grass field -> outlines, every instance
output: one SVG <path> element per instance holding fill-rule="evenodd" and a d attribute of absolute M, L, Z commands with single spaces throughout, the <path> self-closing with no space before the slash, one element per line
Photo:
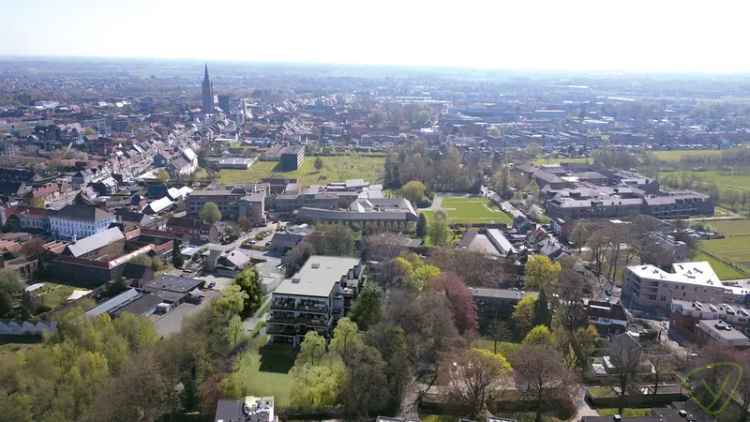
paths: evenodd
<path fill-rule="evenodd" d="M 294 178 L 305 187 L 315 184 L 325 184 L 330 182 L 343 181 L 347 179 L 360 178 L 373 183 L 382 182 L 385 158 L 377 156 L 367 156 L 354 154 L 342 156 L 322 156 L 323 168 L 319 171 L 314 168 L 315 156 L 306 157 L 301 169 L 288 172 L 280 171 L 278 162 L 258 161 L 248 170 L 221 170 L 219 174 L 219 180 L 223 185 L 231 184 L 257 182 L 264 178 L 271 177 L 279 177 Z"/>
<path fill-rule="evenodd" d="M 700 249 L 720 258 L 723 260 L 730 262 L 741 267 L 747 271 L 750 271 L 750 238 L 741 236 L 731 237 L 723 239 L 710 240 L 700 242 L 699 247 Z"/>
<path fill-rule="evenodd" d="M 581 164 L 590 163 L 592 160 L 586 157 L 580 158 L 555 157 L 554 157 L 546 157 L 542 158 L 538 158 L 534 160 L 534 164 L 540 165 L 551 164 L 558 164 L 563 162 L 568 163 L 576 163 Z"/>
<path fill-rule="evenodd" d="M 708 223 L 710 227 L 728 237 L 745 236 L 750 236 L 750 219 L 739 219 L 737 220 L 724 220 L 712 221 Z"/>
<path fill-rule="evenodd" d="M 694 176 L 702 181 L 711 182 L 716 184 L 720 191 L 733 191 L 739 193 L 750 192 L 750 172 L 711 170 L 708 171 L 676 171 L 660 172 L 660 177 L 667 176 L 677 176 L 681 177 L 684 174 Z"/>
<path fill-rule="evenodd" d="M 65 303 L 65 300 L 74 292 L 75 288 L 68 285 L 45 281 L 43 287 L 36 291 L 36 293 L 41 299 L 41 303 L 46 307 L 50 309 L 54 309 Z"/>
<path fill-rule="evenodd" d="M 671 150 L 667 151 L 652 151 L 656 158 L 662 161 L 673 162 L 680 161 L 684 157 L 688 156 L 693 157 L 709 157 L 718 156 L 721 154 L 721 150 Z"/>
<path fill-rule="evenodd" d="M 510 216 L 492 205 L 488 199 L 483 197 L 454 197 L 450 196 L 442 198 L 442 207 L 448 218 L 449 224 L 509 224 L 513 221 Z M 432 211 L 424 211 L 429 222 L 432 216 Z"/>
<path fill-rule="evenodd" d="M 704 253 L 699 251 L 694 251 L 689 258 L 693 261 L 705 261 L 709 262 L 719 278 L 722 280 L 729 280 L 741 278 L 746 278 L 747 274 L 736 269 L 727 264 Z"/>

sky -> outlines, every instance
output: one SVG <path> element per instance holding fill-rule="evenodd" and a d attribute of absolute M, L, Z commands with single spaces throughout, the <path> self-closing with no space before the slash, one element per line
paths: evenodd
<path fill-rule="evenodd" d="M 429 0 L 67 0 L 0 0 L 0 55 L 124 57 L 248 61 L 377 64 L 520 70 L 700 72 L 740 73 L 750 71 L 747 23 L 750 1 L 634 0 Z"/>

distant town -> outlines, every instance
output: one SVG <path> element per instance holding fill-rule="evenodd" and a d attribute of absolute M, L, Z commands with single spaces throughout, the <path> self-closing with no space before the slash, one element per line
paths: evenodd
<path fill-rule="evenodd" d="M 748 422 L 750 413 L 750 87 L 747 78 L 506 72 L 416 68 L 107 59 L 0 58 L 0 421 L 163 421 L 264 422 L 298 420 L 585 422 Z"/>

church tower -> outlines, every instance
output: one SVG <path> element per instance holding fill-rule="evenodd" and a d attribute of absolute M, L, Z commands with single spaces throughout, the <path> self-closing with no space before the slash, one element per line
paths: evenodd
<path fill-rule="evenodd" d="M 214 103 L 214 99 L 213 86 L 208 74 L 207 63 L 204 70 L 204 76 L 202 84 L 202 109 L 204 113 L 208 114 L 213 113 Z"/>

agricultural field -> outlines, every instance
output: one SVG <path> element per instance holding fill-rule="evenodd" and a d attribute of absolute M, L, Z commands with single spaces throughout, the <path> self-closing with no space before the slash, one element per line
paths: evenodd
<path fill-rule="evenodd" d="M 749 275 L 744 272 L 738 270 L 720 260 L 699 251 L 694 251 L 689 258 L 693 261 L 707 261 L 713 268 L 719 278 L 723 281 L 741 278 L 745 278 Z"/>
<path fill-rule="evenodd" d="M 718 187 L 720 191 L 733 191 L 737 193 L 750 192 L 750 172 L 727 171 L 715 170 L 709 170 L 707 171 L 674 171 L 660 172 L 658 177 L 682 177 L 683 175 L 695 177 L 701 181 L 715 183 Z"/>
<path fill-rule="evenodd" d="M 653 155 L 658 159 L 662 161 L 671 162 L 675 162 L 679 161 L 684 157 L 713 157 L 721 155 L 721 150 L 669 150 L 667 151 L 652 151 Z"/>
<path fill-rule="evenodd" d="M 257 161 L 249 170 L 220 170 L 219 175 L 219 182 L 226 185 L 257 182 L 264 178 L 271 177 L 278 177 L 295 178 L 303 186 L 308 186 L 316 184 L 325 184 L 330 182 L 343 181 L 347 179 L 360 178 L 373 183 L 382 182 L 383 177 L 385 157 L 379 156 L 353 154 L 338 156 L 321 156 L 324 165 L 320 171 L 316 170 L 314 166 L 316 156 L 306 156 L 302 168 L 294 171 L 280 171 L 278 162 L 272 161 Z"/>
<path fill-rule="evenodd" d="M 724 261 L 728 262 L 750 271 L 750 239 L 747 237 L 738 236 L 736 237 L 730 237 L 723 239 L 710 240 L 700 242 L 699 249 L 717 257 Z"/>
<path fill-rule="evenodd" d="M 449 196 L 442 198 L 440 207 L 447 215 L 449 224 L 511 224 L 512 220 L 510 216 L 493 205 L 490 200 L 484 197 L 467 197 Z M 424 211 L 429 222 L 433 214 L 433 211 Z"/>
<path fill-rule="evenodd" d="M 750 236 L 750 219 L 738 219 L 736 220 L 723 220 L 711 221 L 707 224 L 712 228 L 727 237 Z M 750 237 L 746 240 L 750 241 Z"/>

